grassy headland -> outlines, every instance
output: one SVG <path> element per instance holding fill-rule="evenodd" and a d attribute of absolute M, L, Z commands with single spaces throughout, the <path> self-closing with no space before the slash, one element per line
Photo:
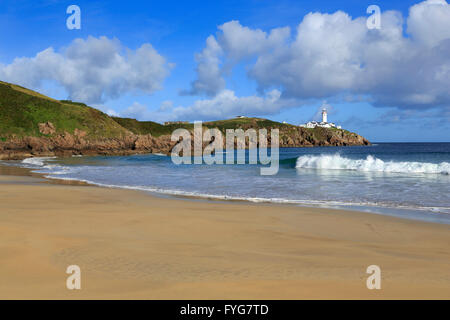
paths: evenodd
<path fill-rule="evenodd" d="M 112 117 L 83 103 L 66 100 L 56 100 L 39 93 L 17 85 L 0 81 L 0 158 L 6 159 L 19 158 L 32 155 L 109 154 L 121 154 L 153 152 L 169 152 L 174 144 L 170 140 L 171 133 L 179 127 L 193 131 L 193 124 L 171 124 L 165 125 L 151 121 L 140 121 L 128 118 Z M 319 128 L 309 129 L 261 118 L 248 117 L 206 122 L 202 124 L 207 128 L 218 128 L 221 132 L 225 133 L 227 129 L 280 129 L 280 147 L 329 146 L 364 145 L 371 144 L 367 140 L 356 134 L 343 129 L 327 128 Z"/>

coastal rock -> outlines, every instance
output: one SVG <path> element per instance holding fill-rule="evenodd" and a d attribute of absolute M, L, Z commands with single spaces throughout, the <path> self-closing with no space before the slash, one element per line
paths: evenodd
<path fill-rule="evenodd" d="M 153 139 L 151 135 L 141 135 L 143 136 L 138 136 L 134 143 L 134 144 L 133 148 L 136 150 L 151 150 L 152 148 L 155 144 L 155 140 Z"/>
<path fill-rule="evenodd" d="M 56 156 L 89 155 L 123 155 L 153 153 L 169 154 L 177 142 L 172 141 L 170 135 L 155 137 L 150 134 L 140 135 L 130 133 L 122 136 L 111 138 L 90 138 L 85 131 L 76 128 L 73 133 L 65 132 L 61 134 L 54 134 L 50 137 L 18 137 L 13 135 L 5 141 L 0 141 L 0 155 L 3 160 L 21 159 L 31 156 Z M 370 145 L 369 141 L 360 135 L 343 130 L 333 130 L 322 128 L 311 130 L 303 128 L 290 128 L 290 130 L 280 130 L 280 147 L 340 146 Z M 49 122 L 42 124 L 42 132 L 52 132 L 53 125 Z M 246 143 L 241 145 L 235 141 L 235 148 L 247 148 L 249 144 L 246 137 Z M 267 137 L 269 148 L 271 144 L 271 136 L 269 133 Z M 226 140 L 224 135 L 223 147 L 226 148 Z M 211 142 L 204 142 L 204 147 Z M 190 133 L 192 141 L 194 136 Z M 270 132 L 270 128 L 266 129 Z"/>
<path fill-rule="evenodd" d="M 77 138 L 81 139 L 85 137 L 86 137 L 87 133 L 86 131 L 80 130 L 77 128 L 74 130 L 74 134 Z"/>
<path fill-rule="evenodd" d="M 38 124 L 40 133 L 47 135 L 51 135 L 55 133 L 56 131 L 55 127 L 52 123 L 47 121 L 47 122 Z"/>
<path fill-rule="evenodd" d="M 173 123 L 164 125 L 153 121 L 140 121 L 129 118 L 111 117 L 101 111 L 81 103 L 64 100 L 59 101 L 25 88 L 0 81 L 0 151 L 1 159 L 17 159 L 32 156 L 49 156 L 58 155 L 62 156 L 81 155 L 122 155 L 142 153 L 158 153 L 169 154 L 177 142 L 171 141 L 171 135 L 174 130 L 183 128 L 189 131 L 192 138 L 195 125 L 188 123 Z M 226 129 L 258 130 L 265 129 L 269 133 L 267 138 L 269 148 L 271 145 L 271 129 L 279 129 L 280 147 L 342 146 L 353 145 L 370 145 L 369 141 L 354 133 L 336 128 L 305 128 L 261 118 L 238 117 L 240 118 L 203 122 L 204 129 L 218 129 L 224 136 L 223 146 L 226 147 Z M 236 148 L 248 148 L 250 144 L 247 137 L 245 143 L 234 143 Z M 43 114 L 49 114 L 47 119 L 41 121 Z M 203 142 L 203 148 L 211 142 Z M 24 121 L 24 113 L 29 120 Z M 33 109 L 27 106 L 34 105 Z"/>

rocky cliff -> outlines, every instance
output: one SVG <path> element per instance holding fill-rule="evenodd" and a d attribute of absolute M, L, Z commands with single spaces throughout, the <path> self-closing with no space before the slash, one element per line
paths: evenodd
<path fill-rule="evenodd" d="M 30 157 L 66 156 L 79 155 L 126 155 L 144 153 L 169 153 L 175 143 L 170 141 L 170 136 L 164 136 L 156 138 L 149 135 L 135 135 L 131 134 L 115 138 L 86 138 L 82 136 L 84 132 L 78 132 L 74 134 L 66 133 L 54 135 L 50 137 L 34 137 L 30 136 L 22 137 L 12 137 L 4 141 L 0 141 L 0 160 L 18 160 Z"/>
<path fill-rule="evenodd" d="M 171 141 L 171 135 L 162 135 L 156 138 L 150 134 L 142 135 L 138 135 L 131 133 L 120 137 L 112 138 L 99 137 L 95 138 L 86 136 L 86 132 L 75 129 L 74 133 L 50 134 L 44 137 L 27 136 L 23 137 L 12 136 L 4 141 L 0 141 L 0 160 L 16 160 L 34 156 L 61 156 L 84 155 L 123 155 L 149 153 L 160 153 L 169 154 L 176 142 Z M 299 128 L 287 130 L 280 130 L 280 147 L 302 147 L 325 146 L 345 146 L 368 145 L 371 143 L 361 136 L 344 130 L 333 130 L 322 128 L 311 129 Z M 46 130 L 54 124 L 44 122 L 41 126 L 43 131 Z M 271 143 L 269 135 L 269 147 Z"/>
<path fill-rule="evenodd" d="M 22 159 L 27 157 L 38 156 L 104 155 L 123 155 L 143 153 L 162 153 L 169 154 L 176 142 L 171 142 L 171 133 L 178 128 L 184 128 L 190 131 L 192 136 L 193 124 L 177 124 L 165 126 L 158 123 L 149 121 L 143 122 L 132 119 L 110 117 L 100 111 L 80 103 L 76 103 L 69 101 L 58 101 L 22 87 L 0 81 L 0 160 Z M 227 129 L 268 129 L 278 129 L 280 133 L 280 147 L 344 146 L 361 145 L 370 145 L 369 141 L 357 134 L 345 130 L 320 128 L 309 129 L 258 118 L 245 118 L 208 122 L 204 123 L 204 128 L 218 128 L 224 135 Z"/>

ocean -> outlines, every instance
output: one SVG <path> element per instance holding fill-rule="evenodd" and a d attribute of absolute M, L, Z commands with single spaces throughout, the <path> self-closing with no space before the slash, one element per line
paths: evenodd
<path fill-rule="evenodd" d="M 207 199 L 278 203 L 306 206 L 356 210 L 426 221 L 450 224 L 450 143 L 376 143 L 370 146 L 296 148 L 280 148 L 280 166 L 278 174 L 270 176 L 260 176 L 260 165 L 242 164 L 224 165 L 175 165 L 169 156 L 158 155 L 108 156 L 59 158 L 31 158 L 15 164 L 33 169 L 51 178 L 82 181 L 101 186 L 141 190 L 154 194 L 169 196 L 183 196 Z"/>

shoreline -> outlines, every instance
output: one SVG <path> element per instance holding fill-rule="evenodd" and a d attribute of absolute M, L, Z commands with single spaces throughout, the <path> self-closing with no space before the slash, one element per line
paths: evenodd
<path fill-rule="evenodd" d="M 232 202 L 247 204 L 255 204 L 281 206 L 290 206 L 306 208 L 321 208 L 325 210 L 352 211 L 366 214 L 379 215 L 409 220 L 424 222 L 450 225 L 450 215 L 445 212 L 433 211 L 428 208 L 398 207 L 393 207 L 369 204 L 335 203 L 327 203 L 318 201 L 309 203 L 305 202 L 292 200 L 280 201 L 272 201 L 272 199 L 258 198 L 243 198 L 227 197 L 218 195 L 198 194 L 191 194 L 181 191 L 179 192 L 171 190 L 156 191 L 143 188 L 108 185 L 88 181 L 69 178 L 49 177 L 45 175 L 47 174 L 34 172 L 39 168 L 29 168 L 18 166 L 9 166 L 5 165 L 0 162 L 0 176 L 8 167 L 10 172 L 14 172 L 14 168 L 20 169 L 21 174 L 38 177 L 43 179 L 49 183 L 67 185 L 83 185 L 109 189 L 130 190 L 143 193 L 150 196 L 165 199 L 180 199 L 190 201 L 199 201 L 225 203 Z M 26 158 L 32 159 L 36 157 Z"/>
<path fill-rule="evenodd" d="M 450 229 L 448 225 L 423 222 L 355 211 L 230 201 L 190 201 L 186 199 L 157 197 L 136 190 L 111 189 L 77 183 L 63 183 L 45 178 L 24 168 L 0 169 L 0 299 L 82 299 L 86 298 L 107 299 L 450 299 Z M 80 265 L 82 272 L 82 290 L 76 292 L 65 289 L 65 267 L 74 264 Z M 382 290 L 368 290 L 366 286 L 366 267 L 375 264 L 382 269 Z"/>

